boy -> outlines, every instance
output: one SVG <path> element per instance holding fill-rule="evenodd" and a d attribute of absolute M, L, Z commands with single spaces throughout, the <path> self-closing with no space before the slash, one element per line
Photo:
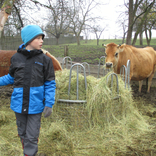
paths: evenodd
<path fill-rule="evenodd" d="M 16 121 L 18 129 L 18 134 L 21 140 L 25 156 L 35 156 L 38 150 L 38 141 L 41 118 L 42 111 L 44 113 L 44 117 L 48 117 L 52 111 L 52 107 L 55 101 L 55 89 L 56 87 L 54 70 L 52 60 L 42 52 L 41 48 L 43 43 L 44 35 L 40 27 L 36 25 L 27 25 L 22 29 L 21 34 L 22 41 L 25 42 L 18 47 L 17 53 L 12 56 L 11 61 L 11 65 L 9 70 L 9 74 L 4 76 L 0 77 L 0 86 L 8 85 L 9 84 L 13 84 L 13 92 L 11 98 L 11 104 L 10 108 L 15 112 L 16 117 Z"/>

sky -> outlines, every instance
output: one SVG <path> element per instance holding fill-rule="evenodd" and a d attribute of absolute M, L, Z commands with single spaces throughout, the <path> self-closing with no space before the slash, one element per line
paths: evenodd
<path fill-rule="evenodd" d="M 110 2 L 106 5 L 104 5 L 100 11 L 104 16 L 105 14 L 107 19 L 109 19 L 104 21 L 108 24 L 109 24 L 108 29 L 108 31 L 104 32 L 102 36 L 101 35 L 101 39 L 114 39 L 116 35 L 116 38 L 122 38 L 123 36 L 123 30 L 121 26 L 118 26 L 120 25 L 116 22 L 120 19 L 121 20 L 123 19 L 123 15 L 122 17 L 120 16 L 119 18 L 119 14 L 120 15 L 126 11 L 127 11 L 127 9 L 124 4 L 124 1 L 127 2 L 128 0 L 107 0 Z M 152 38 L 155 38 L 156 36 L 156 30 L 152 30 Z M 92 38 L 96 39 L 95 35 L 93 35 Z M 145 34 L 143 34 L 143 38 L 145 38 Z M 135 33 L 131 34 L 134 35 L 134 34 Z M 128 20 L 128 17 L 127 18 Z"/>
<path fill-rule="evenodd" d="M 101 26 L 106 25 L 108 25 L 107 30 L 106 32 L 105 30 L 101 36 L 102 39 L 114 39 L 115 37 L 120 38 L 121 38 L 123 33 L 122 28 L 117 22 L 119 19 L 119 15 L 123 12 L 125 11 L 126 7 L 124 7 L 124 0 L 108 0 L 108 3 L 107 4 L 102 6 L 100 10 L 97 12 L 95 13 L 102 15 L 102 16 L 104 19 L 99 23 Z M 96 36 L 92 34 L 92 38 L 96 39 Z"/>
<path fill-rule="evenodd" d="M 123 36 L 123 30 L 121 25 L 120 24 L 119 20 L 123 20 L 124 17 L 120 15 L 122 14 L 120 13 L 124 14 L 124 12 L 128 9 L 124 6 L 124 2 L 126 1 L 127 2 L 128 0 L 99 0 L 103 3 L 105 3 L 106 4 L 101 6 L 101 7 L 94 11 L 94 14 L 98 16 L 101 16 L 102 18 L 98 24 L 103 28 L 104 27 L 106 27 L 106 28 L 102 34 L 100 38 L 101 39 L 109 39 L 122 38 Z M 90 33 L 88 37 L 88 39 L 96 39 L 96 35 L 94 33 Z M 152 37 L 156 37 L 156 31 L 153 31 Z M 41 2 L 45 2 L 45 0 L 38 0 Z M 85 0 L 88 1 L 90 0 Z M 80 34 L 83 35 L 85 34 Z M 128 20 L 128 17 L 127 18 Z M 107 24 L 107 27 L 106 26 Z"/>
<path fill-rule="evenodd" d="M 124 11 L 125 7 L 123 7 L 124 5 L 124 1 L 126 0 L 100 0 L 101 2 L 105 4 L 106 5 L 102 5 L 101 7 L 94 11 L 94 14 L 103 18 L 98 24 L 102 27 L 106 27 L 107 24 L 107 27 L 104 32 L 103 32 L 100 38 L 101 39 L 105 39 L 103 38 L 110 39 L 114 39 L 116 35 L 117 38 L 121 38 L 123 33 L 122 30 L 122 28 L 117 25 L 120 25 L 116 23 L 120 14 Z M 96 37 L 94 33 L 90 33 L 92 34 L 89 34 L 88 39 L 96 39 Z M 40 2 L 45 3 L 45 0 L 39 0 Z M 42 16 L 41 14 L 40 18 Z M 83 35 L 85 34 L 80 34 Z M 85 0 L 87 1 L 89 0 Z M 122 4 L 122 8 L 121 6 Z"/>

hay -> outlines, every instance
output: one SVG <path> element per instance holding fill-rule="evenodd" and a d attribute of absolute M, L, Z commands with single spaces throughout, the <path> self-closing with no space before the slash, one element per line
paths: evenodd
<path fill-rule="evenodd" d="M 113 79 L 114 81 L 112 91 L 112 93 L 110 89 L 110 84 L 111 80 L 110 79 L 107 85 L 106 83 L 106 79 L 109 73 L 104 77 L 102 78 L 101 79 L 97 85 L 92 89 L 92 93 L 89 89 L 87 93 L 88 94 L 88 98 L 87 109 L 89 113 L 89 117 L 92 118 L 94 123 L 99 124 L 102 126 L 109 126 L 109 128 L 112 124 L 121 123 L 125 125 L 130 121 L 129 126 L 135 124 L 134 128 L 135 127 L 138 127 L 138 123 L 141 127 L 140 128 L 145 126 L 148 130 L 148 124 L 147 126 L 146 121 L 142 116 L 134 105 L 134 103 L 131 92 L 131 89 L 125 89 L 125 85 L 120 76 L 118 76 L 119 84 L 119 97 L 121 97 L 117 100 L 113 100 L 113 97 L 116 97 L 117 95 L 115 79 Z"/>
<path fill-rule="evenodd" d="M 76 75 L 77 75 L 76 72 L 73 71 L 72 74 L 71 80 L 72 79 L 71 83 L 70 92 L 70 96 L 68 96 L 68 92 L 69 80 L 69 70 L 66 69 L 61 72 L 56 72 L 56 76 L 57 92 L 56 91 L 57 98 L 55 99 L 68 99 L 73 100 L 77 98 L 76 89 L 76 83 L 77 85 L 76 78 L 77 78 Z M 84 90 L 85 87 L 84 78 L 80 73 L 79 78 L 80 81 L 79 86 L 79 99 L 81 100 L 86 99 L 85 94 L 86 96 L 85 92 L 85 88 Z"/>
<path fill-rule="evenodd" d="M 0 155 L 3 156 L 8 155 L 12 156 L 19 155 L 19 156 L 21 155 L 23 151 L 22 150 L 22 144 L 21 146 L 20 140 L 17 134 L 17 131 L 16 120 L 14 112 L 10 110 L 9 106 L 10 104 L 10 100 L 6 99 L 6 100 L 5 105 L 1 107 L 0 116 Z M 5 101 L 5 99 L 2 99 L 1 97 L 1 101 Z M 7 102 L 9 103 L 6 103 Z"/>
<path fill-rule="evenodd" d="M 74 149 L 73 144 L 71 139 L 68 135 L 68 133 L 63 122 L 59 121 L 60 122 L 51 123 L 48 128 L 46 132 L 44 131 L 41 132 L 41 136 L 40 137 L 42 140 L 43 141 L 39 143 L 39 148 L 40 152 L 45 154 L 48 155 L 53 155 L 70 156 L 74 156 Z"/>
<path fill-rule="evenodd" d="M 7 115 L 5 111 L 0 111 L 0 126 L 8 122 L 9 121 L 8 117 L 8 113 Z"/>
<path fill-rule="evenodd" d="M 106 83 L 106 79 L 108 75 L 99 79 L 92 76 L 87 76 L 87 92 L 84 88 L 84 79 L 82 74 L 79 75 L 79 92 L 79 98 L 88 100 L 86 104 L 74 104 L 60 103 L 56 102 L 53 108 L 53 111 L 51 116 L 47 118 L 42 117 L 39 141 L 39 154 L 57 156 L 59 155 L 64 156 L 83 156 L 81 155 L 90 156 L 97 155 L 114 156 L 137 155 L 142 155 L 155 154 L 155 141 L 156 139 L 154 123 L 155 125 L 155 118 L 151 121 L 147 114 L 149 112 L 154 115 L 155 110 L 150 104 L 150 107 L 147 106 L 137 107 L 138 103 L 134 102 L 131 92 L 131 90 L 125 89 L 124 84 L 119 75 L 118 77 L 119 81 L 119 99 L 113 100 L 113 97 L 117 97 L 115 78 L 114 81 L 111 93 L 110 79 L 107 85 Z M 14 113 L 9 108 L 9 103 L 5 106 L 3 108 L 1 103 L 0 121 L 3 123 L 0 126 L 0 155 L 4 156 L 5 155 L 22 155 L 22 149 L 19 137 L 17 137 L 17 131 Z M 68 99 L 69 70 L 65 69 L 65 70 L 56 72 L 56 99 Z M 72 75 L 70 99 L 76 99 L 76 72 L 73 71 Z"/>
<path fill-rule="evenodd" d="M 104 146 L 108 146 L 105 148 L 109 148 L 110 151 L 114 151 L 117 147 L 119 151 L 126 152 L 128 145 L 132 146 L 132 142 L 138 138 L 143 136 L 147 136 L 148 133 L 151 133 L 152 126 L 150 126 L 147 120 L 139 111 L 135 105 L 134 101 L 132 97 L 131 89 L 125 89 L 125 85 L 123 81 L 118 74 L 119 88 L 119 96 L 117 93 L 116 79 L 113 77 L 113 87 L 111 88 L 111 82 L 110 78 L 107 85 L 106 82 L 107 76 L 110 74 L 109 72 L 106 76 L 99 79 L 91 76 L 87 76 L 87 88 L 86 95 L 87 103 L 84 108 L 85 110 L 83 115 L 85 115 L 87 122 L 84 122 L 84 124 L 91 128 L 97 127 L 101 128 L 103 132 L 107 134 L 102 137 L 107 138 L 102 144 Z M 67 98 L 69 77 L 69 70 L 65 70 L 56 74 L 56 83 L 59 85 L 57 93 L 61 90 L 61 95 Z M 80 95 L 83 95 L 83 96 L 79 98 L 84 99 L 84 88 L 83 83 L 84 80 L 82 75 L 80 73 L 80 87 L 83 87 L 80 91 Z M 75 72 L 72 76 L 71 86 L 74 88 L 72 93 L 76 100 L 76 90 L 74 90 L 75 84 L 76 75 Z M 110 144 L 110 136 L 112 136 L 114 145 L 109 147 L 107 144 Z M 72 121 L 69 119 L 71 118 L 70 113 L 73 111 L 71 111 L 65 115 L 68 116 L 68 121 Z M 121 97 L 116 100 L 112 99 L 117 96 Z M 66 81 L 62 80 L 62 77 L 66 78 Z M 66 109 L 70 110 L 70 104 Z M 62 98 L 59 93 L 59 98 Z M 61 81 L 63 81 L 62 83 L 61 85 Z M 119 145 L 120 142 L 120 148 Z"/>
<path fill-rule="evenodd" d="M 134 103 L 132 96 L 131 89 L 125 89 L 125 85 L 120 76 L 118 76 L 119 86 L 119 96 L 117 93 L 116 79 L 114 77 L 113 80 L 113 86 L 111 89 L 111 79 L 109 79 L 108 84 L 106 84 L 106 80 L 107 76 L 111 73 L 109 73 L 104 77 L 97 79 L 92 76 L 87 76 L 87 91 L 85 91 L 84 83 L 84 79 L 83 75 L 79 74 L 79 94 L 80 99 L 86 99 L 87 101 L 86 109 L 88 114 L 89 119 L 91 120 L 92 124 L 97 124 L 103 127 L 108 126 L 110 127 L 113 124 L 119 123 L 123 123 L 123 125 L 129 123 L 128 126 L 137 127 L 140 125 L 139 128 L 146 127 L 147 130 L 148 128 L 148 124 L 147 126 L 146 121 L 139 112 L 135 106 Z M 65 69 L 65 70 L 57 72 L 56 73 L 56 82 L 57 86 L 56 93 L 56 99 L 69 99 L 68 95 L 69 75 L 69 70 Z M 76 101 L 76 72 L 73 72 L 72 76 L 71 87 L 71 99 L 75 99 Z M 121 97 L 120 98 L 116 100 L 112 99 L 117 96 Z"/>

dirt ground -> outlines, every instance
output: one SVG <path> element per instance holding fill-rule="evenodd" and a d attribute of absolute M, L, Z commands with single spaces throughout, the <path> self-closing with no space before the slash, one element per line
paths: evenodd
<path fill-rule="evenodd" d="M 145 85 L 142 87 L 142 90 L 140 94 L 138 91 L 138 86 L 134 85 L 136 86 L 131 85 L 131 86 L 133 93 L 134 100 L 135 98 L 136 100 L 141 98 L 148 103 L 154 105 L 152 106 L 156 107 L 156 88 L 155 87 L 151 87 L 150 92 L 151 93 L 147 93 L 147 89 Z"/>

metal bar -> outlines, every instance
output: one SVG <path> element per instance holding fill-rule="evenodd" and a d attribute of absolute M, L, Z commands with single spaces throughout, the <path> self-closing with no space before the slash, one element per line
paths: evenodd
<path fill-rule="evenodd" d="M 128 90 L 130 87 L 130 60 L 127 60 L 127 67 L 124 65 L 122 65 L 120 69 L 120 72 L 121 78 L 123 73 L 123 77 L 122 80 L 125 81 L 125 89 L 127 84 L 128 86 Z M 122 71 L 122 72 L 121 73 L 121 71 Z M 125 71 L 125 72 L 124 73 L 124 71 Z"/>
<path fill-rule="evenodd" d="M 127 63 L 127 77 L 128 79 L 127 78 L 128 90 L 130 87 L 130 60 L 128 60 Z"/>
<path fill-rule="evenodd" d="M 88 101 L 84 100 L 74 100 L 62 99 L 58 99 L 58 102 L 62 102 L 71 103 L 86 103 Z"/>
<path fill-rule="evenodd" d="M 79 69 L 77 64 L 77 101 L 79 98 Z"/>
<path fill-rule="evenodd" d="M 88 63 L 87 62 L 83 62 L 82 64 L 85 68 L 86 70 L 86 64 L 88 67 L 88 71 L 90 76 L 90 67 Z M 81 73 L 81 69 L 80 67 L 80 71 Z"/>
<path fill-rule="evenodd" d="M 64 70 L 64 64 L 67 59 L 66 69 L 68 66 L 68 60 L 70 60 L 71 64 L 72 67 L 72 61 L 70 57 L 68 56 L 67 56 L 63 58 L 62 64 L 63 66 L 62 67 Z"/>
<path fill-rule="evenodd" d="M 99 60 L 98 71 L 98 77 L 99 79 L 100 69 L 101 60 L 103 57 L 103 66 L 105 63 L 105 56 L 101 56 Z M 103 75 L 104 77 L 104 72 Z M 103 70 L 104 70 L 104 69 L 103 68 Z"/>
<path fill-rule="evenodd" d="M 85 89 L 87 89 L 87 85 L 86 74 L 85 69 L 83 65 L 79 63 L 75 63 L 77 64 L 72 65 L 70 70 L 69 81 L 68 94 L 70 100 L 70 94 L 71 82 L 71 78 L 72 70 L 74 66 L 77 66 L 77 101 L 79 98 L 79 93 L 78 95 L 79 89 L 78 90 L 79 86 L 79 66 L 83 68 L 84 70 L 84 77 L 85 85 Z"/>
<path fill-rule="evenodd" d="M 117 89 L 116 87 L 117 90 L 117 95 L 118 93 L 117 97 L 111 98 L 113 99 L 117 99 L 119 96 L 120 98 L 119 93 L 119 88 L 118 81 L 118 77 L 116 73 L 110 73 L 107 77 L 107 83 L 108 85 L 108 81 L 111 75 L 111 90 L 112 92 L 113 84 L 113 76 L 117 77 L 116 78 Z"/>

